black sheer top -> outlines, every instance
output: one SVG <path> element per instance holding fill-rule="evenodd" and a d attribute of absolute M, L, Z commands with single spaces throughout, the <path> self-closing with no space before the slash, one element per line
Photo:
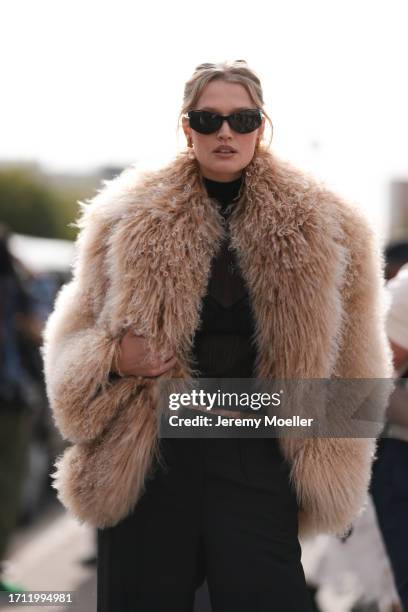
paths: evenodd
<path fill-rule="evenodd" d="M 212 262 L 208 290 L 203 300 L 201 324 L 196 332 L 194 340 L 194 356 L 196 360 L 195 366 L 200 372 L 200 377 L 249 378 L 254 376 L 254 365 L 256 354 L 255 342 L 253 340 L 255 325 L 248 292 L 234 252 L 230 246 L 228 227 L 228 217 L 234 201 L 237 200 L 243 176 L 231 182 L 220 182 L 203 178 L 209 196 L 216 199 L 221 205 L 221 211 L 226 221 L 226 236 Z"/>

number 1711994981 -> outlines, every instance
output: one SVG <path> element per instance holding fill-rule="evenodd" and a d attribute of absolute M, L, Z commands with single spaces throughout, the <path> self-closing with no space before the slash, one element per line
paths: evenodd
<path fill-rule="evenodd" d="M 66 604 L 70 604 L 74 603 L 74 595 L 72 591 L 28 591 L 21 593 L 9 593 L 7 597 L 9 604 L 28 605 L 34 606 L 39 604 L 48 605 L 59 603 Z"/>

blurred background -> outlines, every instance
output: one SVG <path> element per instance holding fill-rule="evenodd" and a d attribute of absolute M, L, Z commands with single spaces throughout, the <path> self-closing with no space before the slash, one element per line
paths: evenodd
<path fill-rule="evenodd" d="M 328 0 L 253 2 L 157 2 L 50 0 L 2 0 L 0 7 L 0 57 L 2 94 L 0 100 L 0 239 L 9 246 L 2 265 L 13 267 L 17 290 L 15 305 L 18 323 L 12 348 L 19 361 L 13 372 L 22 382 L 19 423 L 1 422 L 0 443 L 9 447 L 10 469 L 0 468 L 21 485 L 17 503 L 18 522 L 7 541 L 0 542 L 4 582 L 24 589 L 77 591 L 77 610 L 95 610 L 94 534 L 65 515 L 53 492 L 49 476 L 54 461 L 65 445 L 55 430 L 46 401 L 39 350 L 42 328 L 60 286 L 70 278 L 78 201 L 93 197 L 103 180 L 113 178 L 128 164 L 157 168 L 186 146 L 177 125 L 184 84 L 199 63 L 245 58 L 262 79 L 267 110 L 274 124 L 273 151 L 319 178 L 368 214 L 384 245 L 408 239 L 408 90 L 406 83 L 408 5 L 405 1 Z M 333 612 L 352 609 L 356 599 L 351 586 L 344 598 L 329 593 L 320 598 L 321 609 Z M 314 548 L 309 549 L 304 563 L 313 564 Z M 0 498 L 3 509 L 13 504 L 3 498 L 0 486 Z"/>

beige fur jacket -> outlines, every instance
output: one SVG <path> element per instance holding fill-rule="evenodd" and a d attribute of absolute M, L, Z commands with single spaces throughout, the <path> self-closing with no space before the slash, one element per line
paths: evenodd
<path fill-rule="evenodd" d="M 128 327 L 146 336 L 157 351 L 174 350 L 179 362 L 167 376 L 182 378 L 190 376 L 193 336 L 200 323 L 201 301 L 206 292 L 211 263 L 224 232 L 219 206 L 207 195 L 196 161 L 183 151 L 160 170 L 138 172 L 132 167 L 110 182 L 89 202 L 83 205 L 73 279 L 61 289 L 45 329 L 43 352 L 47 390 L 55 421 L 63 436 L 73 443 L 56 462 L 55 484 L 60 500 L 79 520 L 100 528 L 116 524 L 132 510 L 142 493 L 158 450 L 157 421 L 155 415 L 158 379 L 126 377 L 112 381 L 108 376 L 117 356 L 121 336 Z M 242 193 L 230 217 L 230 236 L 249 290 L 256 323 L 257 376 L 263 378 L 391 378 L 390 354 L 383 327 L 381 260 L 372 233 L 362 215 L 322 185 L 262 148 L 245 169 Z M 376 438 L 280 438 L 280 446 L 291 467 L 291 477 L 299 500 L 299 535 L 321 532 L 344 533 L 365 504 Z"/>

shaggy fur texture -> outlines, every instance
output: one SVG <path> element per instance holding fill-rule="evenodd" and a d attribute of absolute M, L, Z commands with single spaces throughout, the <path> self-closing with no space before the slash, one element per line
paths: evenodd
<path fill-rule="evenodd" d="M 158 380 L 128 377 L 109 383 L 108 375 L 117 357 L 120 337 L 128 327 L 148 338 L 152 347 L 162 353 L 171 349 L 179 360 L 167 378 L 183 378 L 194 375 L 192 345 L 210 273 L 211 262 L 223 235 L 223 220 L 216 203 L 208 197 L 196 161 L 182 152 L 162 169 L 139 174 L 132 167 L 107 184 L 95 198 L 83 206 L 73 280 L 61 290 L 46 327 L 43 351 L 48 395 L 56 422 L 63 435 L 74 443 L 57 462 L 54 478 L 60 499 L 79 520 L 100 527 L 116 524 L 135 506 L 143 491 L 155 458 L 159 458 L 155 411 Z M 264 378 L 385 378 L 391 376 L 390 354 L 383 327 L 381 259 L 368 226 L 362 215 L 312 178 L 262 149 L 246 168 L 242 194 L 230 217 L 231 239 L 248 286 L 256 322 L 257 376 Z M 376 439 L 298 438 L 280 439 L 281 448 L 291 467 L 291 477 L 298 495 L 300 535 L 318 532 L 344 533 L 365 503 Z"/>

